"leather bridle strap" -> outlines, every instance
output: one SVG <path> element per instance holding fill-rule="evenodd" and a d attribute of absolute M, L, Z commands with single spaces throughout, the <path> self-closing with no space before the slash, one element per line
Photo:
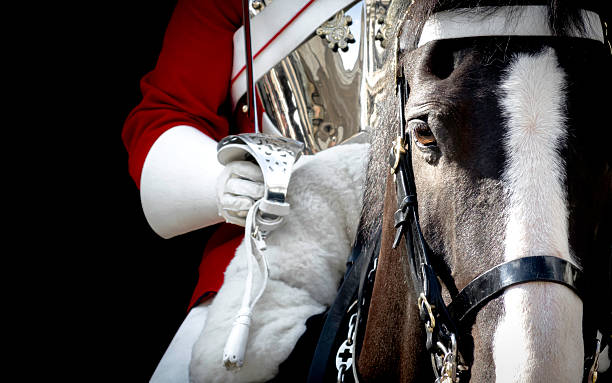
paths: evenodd
<path fill-rule="evenodd" d="M 334 302 L 326 314 L 325 322 L 316 347 L 311 365 L 307 382 L 311 383 L 324 382 L 327 371 L 327 365 L 335 346 L 337 346 L 337 335 L 351 304 L 355 299 L 356 292 L 360 293 L 360 287 L 363 283 L 362 275 L 367 268 L 370 258 L 380 250 L 380 235 L 376 236 L 377 240 L 374 244 L 366 244 L 363 238 L 363 233 L 358 231 L 358 235 L 348 262 L 348 268 L 345 274 L 344 278 Z"/>
<path fill-rule="evenodd" d="M 457 333 L 456 326 L 449 315 L 442 297 L 441 287 L 431 262 L 431 252 L 422 234 L 418 214 L 416 187 L 412 170 L 411 153 L 411 137 L 410 132 L 406 131 L 406 123 L 404 113 L 407 92 L 405 80 L 402 69 L 398 67 L 397 80 L 397 94 L 400 102 L 399 117 L 400 122 L 397 137 L 392 150 L 390 159 L 391 165 L 391 171 L 395 176 L 396 191 L 398 204 L 398 209 L 394 214 L 396 233 L 393 245 L 394 249 L 400 244 L 400 240 L 404 238 L 406 252 L 409 259 L 410 271 L 413 287 L 418 294 L 420 315 L 428 330 L 426 342 L 427 350 L 431 352 L 437 347 L 437 343 L 442 340 L 446 345 Z"/>
<path fill-rule="evenodd" d="M 514 6 L 479 7 L 448 10 L 435 13 L 426 21 L 419 40 L 418 47 L 422 46 L 431 41 L 447 39 L 499 36 L 547 37 L 556 36 L 556 32 L 550 29 L 547 22 L 548 14 L 548 7 L 543 5 L 520 5 Z M 581 29 L 569 26 L 565 36 L 590 39 L 604 43 L 605 39 L 601 21 L 599 15 L 592 11 L 581 9 L 579 11 L 585 27 Z"/>
<path fill-rule="evenodd" d="M 531 256 L 516 259 L 499 265 L 480 275 L 459 292 L 448 306 L 449 315 L 458 323 L 462 322 L 486 303 L 500 294 L 507 288 L 519 284 L 529 282 L 550 282 L 557 283 L 567 286 L 580 296 L 580 289 L 579 285 L 583 274 L 576 266 L 564 259 L 552 256 Z"/>

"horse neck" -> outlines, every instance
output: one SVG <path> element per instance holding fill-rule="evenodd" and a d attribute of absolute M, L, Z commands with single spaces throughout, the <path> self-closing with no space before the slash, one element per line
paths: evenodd
<path fill-rule="evenodd" d="M 416 294 L 411 286 L 407 272 L 409 267 L 406 258 L 399 251 L 404 245 L 403 241 L 397 249 L 392 248 L 395 231 L 392 217 L 397 205 L 393 180 L 388 176 L 384 203 L 383 224 L 381 246 L 363 343 L 357 365 L 362 381 L 430 381 L 431 368 L 428 356 L 425 351 L 424 332 L 418 315 Z"/>

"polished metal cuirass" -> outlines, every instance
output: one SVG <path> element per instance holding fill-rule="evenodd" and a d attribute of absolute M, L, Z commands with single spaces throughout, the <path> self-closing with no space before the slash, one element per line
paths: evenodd
<path fill-rule="evenodd" d="M 391 0 L 361 0 L 334 14 L 329 15 L 329 19 L 305 37 L 301 44 L 264 74 L 256 79 L 256 88 L 264 110 L 262 128 L 264 132 L 277 134 L 303 142 L 305 154 L 312 154 L 342 143 L 367 140 L 366 132 L 375 118 L 375 93 L 379 93 L 377 73 L 382 66 L 382 59 L 385 46 L 385 15 Z M 251 5 L 251 17 L 255 18 L 272 1 L 253 1 Z"/>

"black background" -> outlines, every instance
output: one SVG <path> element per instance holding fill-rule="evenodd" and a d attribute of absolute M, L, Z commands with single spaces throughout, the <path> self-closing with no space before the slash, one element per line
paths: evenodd
<path fill-rule="evenodd" d="M 3 73 L 2 92 L 11 100 L 3 104 L 6 117 L 17 117 L 17 123 L 3 123 L 3 154 L 10 154 L 10 160 L 5 162 L 4 192 L 11 195 L 4 198 L 5 221 L 12 222 L 7 245 L 3 247 L 4 260 L 16 261 L 20 271 L 14 283 L 12 261 L 2 268 L 11 283 L 2 293 L 12 299 L 5 302 L 3 314 L 17 324 L 3 326 L 4 333 L 17 339 L 15 348 L 4 347 L 26 363 L 16 371 L 21 380 L 32 381 L 31 375 L 39 374 L 46 380 L 59 377 L 61 381 L 147 382 L 183 319 L 197 279 L 197 269 L 210 228 L 168 240 L 158 237 L 149 227 L 143 215 L 137 189 L 127 170 L 127 153 L 121 140 L 123 121 L 140 100 L 139 80 L 154 67 L 162 45 L 164 32 L 177 0 L 110 0 L 105 2 L 49 3 L 45 6 L 28 4 L 17 14 L 7 7 L 4 12 L 9 32 L 5 34 L 3 63 L 10 66 Z"/>
<path fill-rule="evenodd" d="M 26 273 L 36 269 L 25 281 L 29 288 L 25 304 L 36 311 L 34 342 L 24 341 L 28 358 L 34 350 L 37 360 L 53 360 L 44 375 L 79 381 L 147 382 L 185 315 L 197 278 L 197 269 L 207 239 L 212 229 L 205 229 L 167 240 L 158 236 L 150 229 L 141 209 L 138 189 L 128 173 L 128 156 L 120 136 L 127 114 L 140 102 L 139 80 L 154 68 L 176 0 L 151 1 L 134 0 L 122 2 L 100 2 L 77 6 L 57 5 L 48 13 L 44 10 L 27 24 L 38 27 L 20 48 L 32 55 L 24 72 L 32 79 L 36 87 L 21 84 L 19 88 L 39 102 L 40 107 L 26 107 L 40 142 L 42 156 L 27 167 L 41 177 L 34 182 L 33 195 L 27 197 L 32 204 L 43 194 L 42 213 L 20 215 L 28 222 L 25 247 L 42 256 L 26 260 Z M 48 340 L 38 341 L 38 334 L 49 336 Z"/>
<path fill-rule="evenodd" d="M 101 128 L 108 141 L 102 147 L 108 149 L 108 162 L 113 165 L 108 169 L 110 205 L 102 212 L 115 227 L 104 237 L 111 238 L 115 245 L 105 254 L 99 254 L 100 263 L 106 261 L 108 279 L 103 276 L 101 296 L 107 299 L 107 306 L 111 311 L 111 340 L 117 344 L 115 357 L 108 355 L 118 363 L 121 378 L 127 381 L 147 381 L 183 319 L 197 279 L 197 269 L 209 230 L 202 230 L 169 240 L 158 237 L 149 227 L 142 213 L 138 190 L 127 172 L 127 155 L 120 137 L 123 122 L 128 113 L 140 100 L 139 80 L 142 76 L 154 68 L 163 40 L 163 35 L 176 1 L 137 1 L 110 13 L 107 25 L 110 39 L 103 38 L 102 60 L 109 62 L 101 68 L 110 68 L 108 74 L 101 76 L 106 82 L 99 85 L 110 88 L 101 92 L 109 98 L 101 101 L 107 106 L 101 113 L 109 119 Z M 116 349 L 111 343 L 110 349 Z"/>

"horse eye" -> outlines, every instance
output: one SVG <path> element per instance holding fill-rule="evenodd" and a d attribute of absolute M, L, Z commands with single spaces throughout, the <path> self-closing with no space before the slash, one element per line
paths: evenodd
<path fill-rule="evenodd" d="M 425 147 L 431 147 L 436 145 L 436 139 L 426 122 L 422 120 L 418 119 L 414 119 L 409 122 L 409 129 L 411 129 L 414 135 L 414 137 L 418 145 Z"/>

